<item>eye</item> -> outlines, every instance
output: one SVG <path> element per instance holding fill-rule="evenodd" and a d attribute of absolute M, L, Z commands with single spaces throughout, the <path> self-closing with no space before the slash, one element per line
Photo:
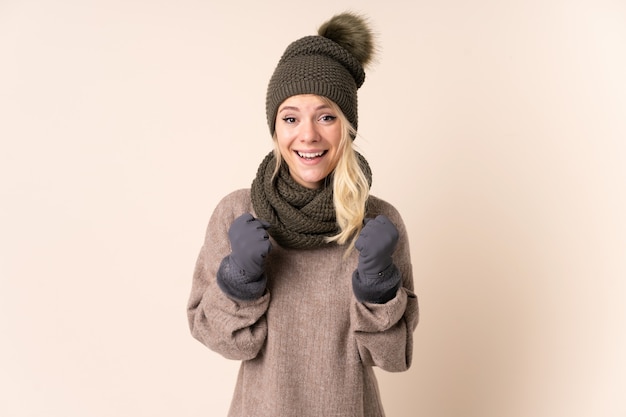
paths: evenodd
<path fill-rule="evenodd" d="M 282 119 L 285 123 L 290 124 L 292 124 L 296 122 L 296 118 L 294 117 L 285 117 Z"/>
<path fill-rule="evenodd" d="M 331 122 L 335 120 L 336 120 L 337 117 L 329 114 L 327 115 L 325 115 L 321 116 L 319 120 L 322 122 L 330 123 Z"/>

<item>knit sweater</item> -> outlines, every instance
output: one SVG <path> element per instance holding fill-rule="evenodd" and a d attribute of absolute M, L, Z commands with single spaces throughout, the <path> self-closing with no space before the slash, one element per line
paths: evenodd
<path fill-rule="evenodd" d="M 381 199 L 370 196 L 367 217 L 384 214 L 395 224 L 399 232 L 399 239 L 393 260 L 402 274 L 403 284 L 393 299 L 384 304 L 360 303 L 354 296 L 350 280 L 359 260 L 356 250 L 344 259 L 345 247 L 332 244 L 316 249 L 292 249 L 281 247 L 273 240 L 273 248 L 266 260 L 267 290 L 261 298 L 253 301 L 236 301 L 226 296 L 216 284 L 216 274 L 222 259 L 231 252 L 227 232 L 234 219 L 246 212 L 254 213 L 248 188 L 230 193 L 218 204 L 208 224 L 205 241 L 197 260 L 188 307 L 188 318 L 192 335 L 206 346 L 227 358 L 242 361 L 228 417 L 383 417 L 384 413 L 373 366 L 392 372 L 407 370 L 412 362 L 412 335 L 418 320 L 418 303 L 414 292 L 408 240 L 403 221 L 395 208 Z"/>

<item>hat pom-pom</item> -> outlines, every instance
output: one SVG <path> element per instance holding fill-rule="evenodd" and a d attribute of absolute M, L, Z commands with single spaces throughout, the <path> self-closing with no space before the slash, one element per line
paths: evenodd
<path fill-rule="evenodd" d="M 352 54 L 361 64 L 364 68 L 373 58 L 375 49 L 373 34 L 365 18 L 350 12 L 346 12 L 334 16 L 319 27 L 318 34 L 335 42 Z"/>

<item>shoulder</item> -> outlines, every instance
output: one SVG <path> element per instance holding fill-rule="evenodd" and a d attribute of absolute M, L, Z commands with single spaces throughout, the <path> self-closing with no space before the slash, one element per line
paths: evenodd
<path fill-rule="evenodd" d="M 406 229 L 404 221 L 401 215 L 395 206 L 380 198 L 370 195 L 368 199 L 366 217 L 373 218 L 379 215 L 384 215 L 391 220 L 391 221 L 398 229 L 401 235 L 406 235 Z"/>
<path fill-rule="evenodd" d="M 230 224 L 230 222 L 240 215 L 248 212 L 252 213 L 252 206 L 249 188 L 243 188 L 231 192 L 223 197 L 218 203 L 214 210 L 212 217 L 215 220 L 225 221 Z"/>
<path fill-rule="evenodd" d="M 243 188 L 231 192 L 223 197 L 219 203 L 218 202 L 218 207 L 223 206 L 235 207 L 239 206 L 243 206 L 247 207 L 251 205 L 250 188 Z"/>
<path fill-rule="evenodd" d="M 367 217 L 375 217 L 378 215 L 384 215 L 393 220 L 400 221 L 402 220 L 399 212 L 393 205 L 386 201 L 382 199 L 372 195 L 370 195 L 368 199 L 367 208 Z"/>

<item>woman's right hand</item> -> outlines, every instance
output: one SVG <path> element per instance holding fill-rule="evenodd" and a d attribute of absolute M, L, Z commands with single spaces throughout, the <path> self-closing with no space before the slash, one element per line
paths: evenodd
<path fill-rule="evenodd" d="M 228 232 L 232 252 L 230 256 L 231 260 L 244 274 L 250 278 L 255 278 L 260 276 L 263 272 L 265 259 L 272 247 L 267 230 L 271 226 L 266 222 L 255 218 L 249 213 L 245 213 L 234 220 Z"/>

